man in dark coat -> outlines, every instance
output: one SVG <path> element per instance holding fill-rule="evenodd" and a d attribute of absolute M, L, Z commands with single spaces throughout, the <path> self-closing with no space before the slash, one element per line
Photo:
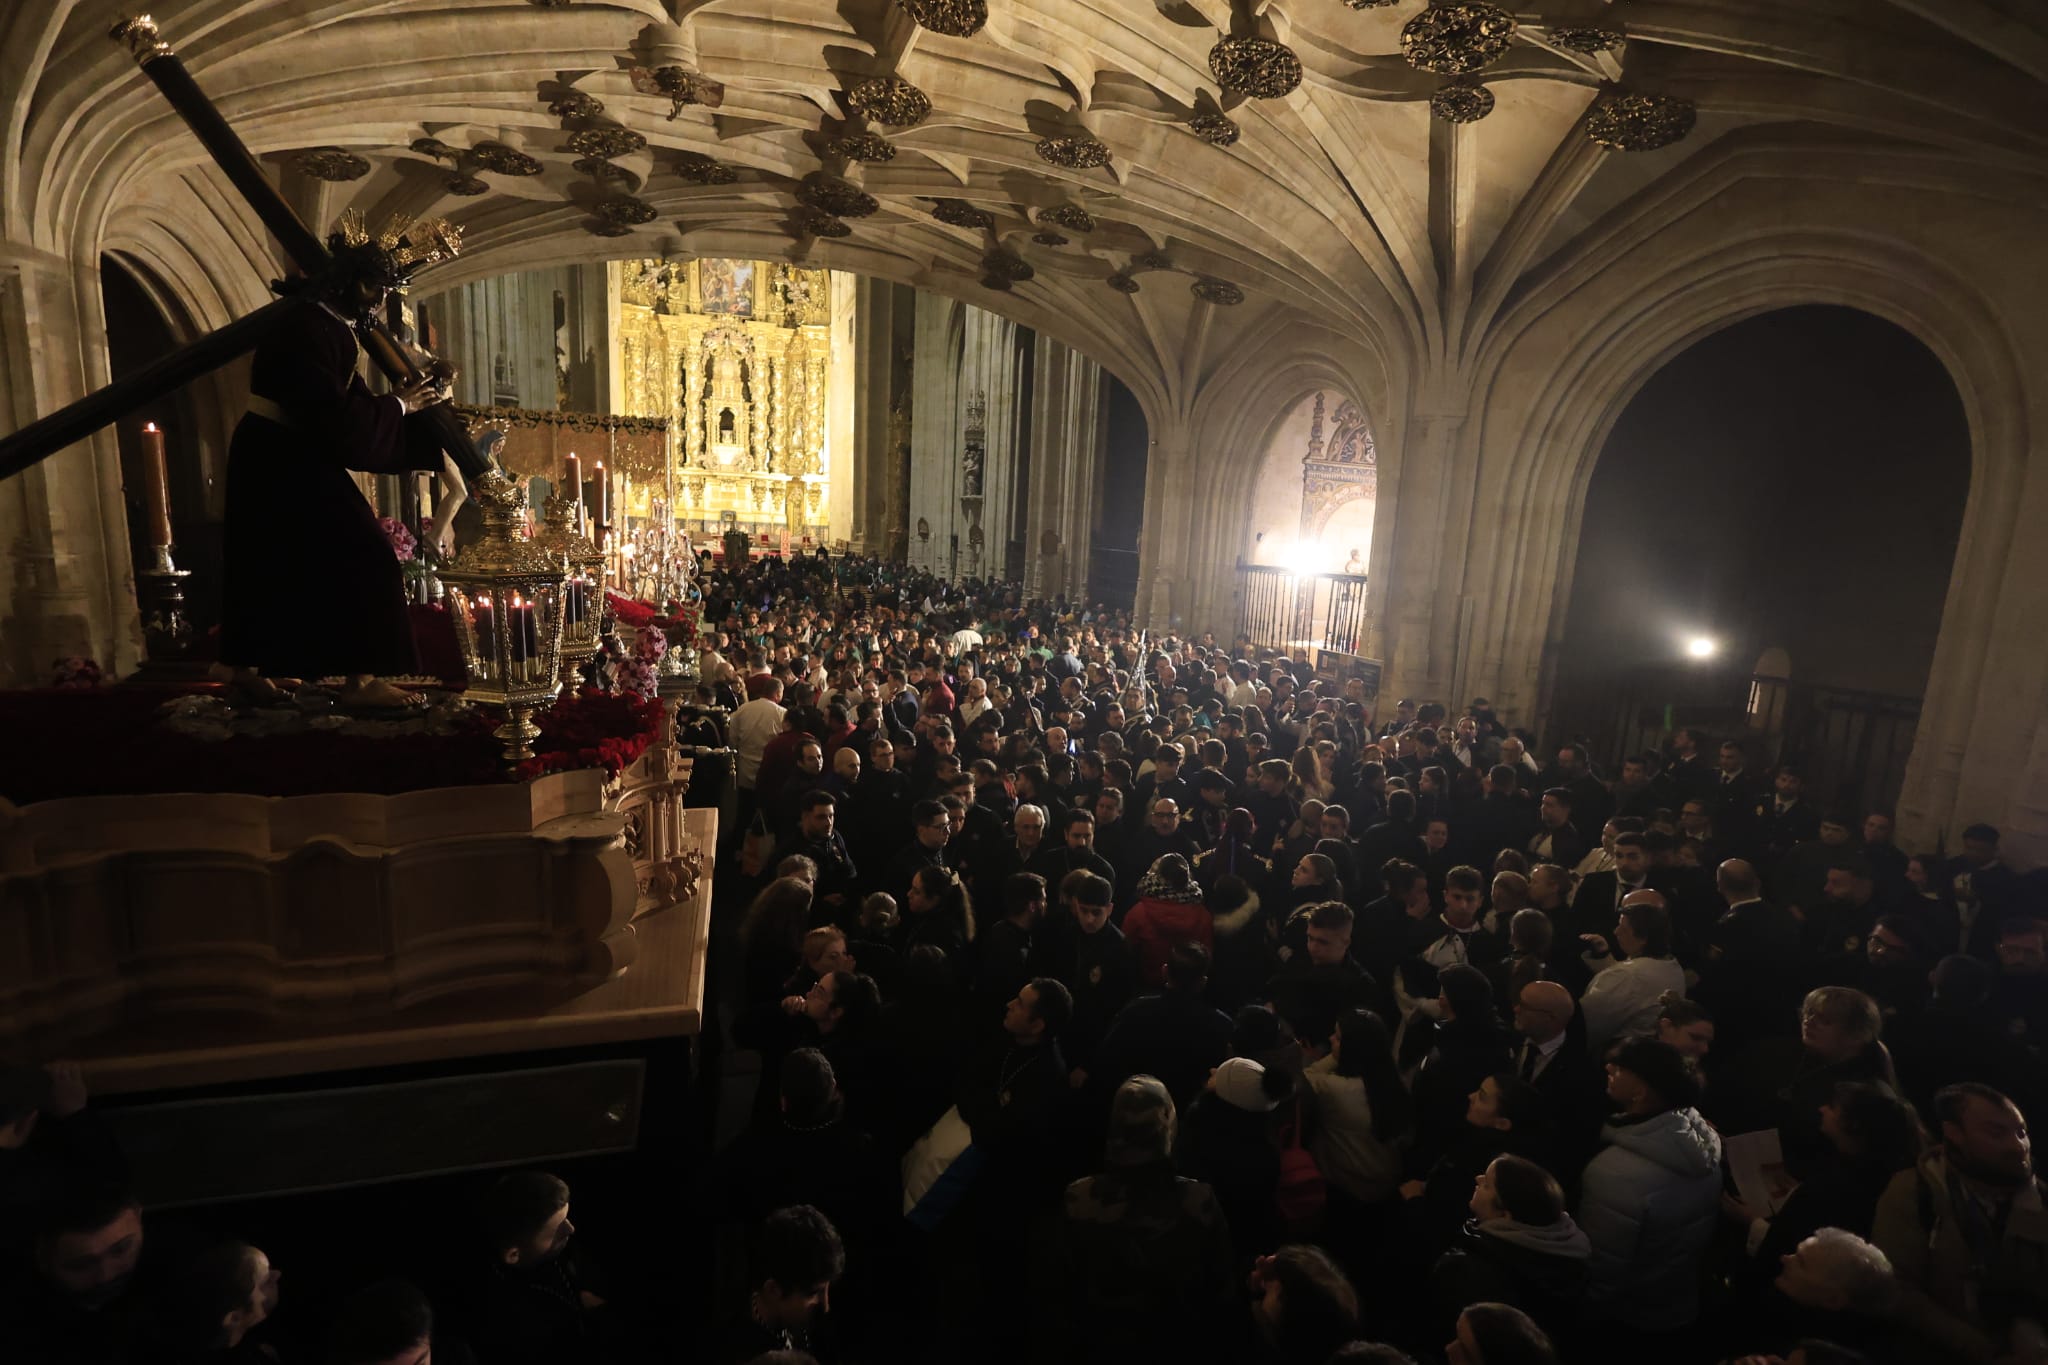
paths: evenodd
<path fill-rule="evenodd" d="M 357 373 L 362 354 L 357 332 L 392 289 L 403 289 L 412 263 L 410 242 L 393 249 L 335 234 L 332 269 L 294 287 L 299 300 L 253 355 L 249 410 L 235 429 L 229 456 L 224 533 L 224 584 L 221 660 L 245 693 L 273 695 L 268 678 L 345 676 L 344 705 L 366 708 L 406 705 L 417 699 L 377 677 L 417 671 L 399 560 L 349 471 L 395 474 L 443 470 L 443 454 L 427 424 L 409 418 L 447 397 L 445 374 L 431 375 L 393 394 L 373 395 Z M 310 602 L 308 585 L 341 585 Z"/>

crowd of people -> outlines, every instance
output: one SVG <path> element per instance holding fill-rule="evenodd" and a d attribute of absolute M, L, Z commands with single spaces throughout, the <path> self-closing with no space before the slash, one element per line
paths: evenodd
<path fill-rule="evenodd" d="M 854 559 L 797 557 L 705 575 L 694 736 L 732 751 L 733 792 L 715 899 L 706 1070 L 741 1135 L 702 1164 L 692 1226 L 719 1245 L 717 1310 L 663 1355 L 579 1258 L 563 1182 L 538 1171 L 503 1176 L 482 1201 L 478 1273 L 431 1300 L 407 1283 L 372 1284 L 334 1316 L 334 1362 L 693 1360 L 1331 1362 L 1890 1362 L 2048 1360 L 2048 1215 L 2029 1155 L 2048 1026 L 2048 885 L 2001 862 L 1995 829 L 1971 826 L 1956 857 L 1900 850 L 1886 812 L 1816 805 L 1791 764 L 1760 771 L 1744 743 L 1682 730 L 1603 777 L 1579 742 L 1541 749 L 1487 705 L 1380 699 L 1246 642 L 1144 634 L 1119 614 Z M 175 1312 L 123 1318 L 143 1215 L 116 1187 L 41 1201 L 23 1280 L 38 1342 L 93 1341 L 94 1349 L 24 1359 L 118 1359 L 113 1347 L 178 1341 L 186 1359 L 255 1359 L 276 1285 L 259 1250 L 233 1242 L 180 1267 Z M 6 1198 L 25 1207 L 24 1176 L 89 1146 L 77 1077 L 61 1068 L 0 1095 Z"/>

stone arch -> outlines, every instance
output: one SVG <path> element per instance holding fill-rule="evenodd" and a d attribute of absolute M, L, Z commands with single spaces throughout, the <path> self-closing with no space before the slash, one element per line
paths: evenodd
<path fill-rule="evenodd" d="M 1991 625 L 2014 540 L 2028 446 L 2027 391 L 2010 336 L 1978 286 L 1931 257 L 1895 241 L 1847 229 L 1755 233 L 1670 263 L 1658 276 L 1660 288 L 1638 292 L 1565 355 L 1507 451 L 1483 450 L 1482 462 L 1498 459 L 1501 498 L 1530 508 L 1491 564 L 1470 561 L 1482 573 L 1466 581 L 1481 613 L 1451 691 L 1514 695 L 1518 679 L 1537 678 L 1536 694 L 1516 699 L 1532 715 L 1546 712 L 1570 588 L 1579 524 L 1591 471 L 1619 414 L 1653 374 L 1695 341 L 1745 318 L 1805 303 L 1857 308 L 1893 323 L 1917 338 L 1941 361 L 1961 397 L 1970 432 L 1972 477 L 1918 733 L 1900 805 L 1901 833 L 1930 842 L 1951 821 L 1978 691 L 1994 641 Z M 1534 329 L 1527 326 L 1502 343 L 1496 362 Z M 1513 608 L 1535 598 L 1545 609 L 1517 619 Z"/>

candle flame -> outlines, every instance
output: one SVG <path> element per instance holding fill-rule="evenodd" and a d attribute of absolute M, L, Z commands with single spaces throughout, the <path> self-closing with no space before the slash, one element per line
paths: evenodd
<path fill-rule="evenodd" d="M 148 422 L 143 429 L 147 433 L 155 433 L 159 430 L 157 426 L 154 422 Z"/>

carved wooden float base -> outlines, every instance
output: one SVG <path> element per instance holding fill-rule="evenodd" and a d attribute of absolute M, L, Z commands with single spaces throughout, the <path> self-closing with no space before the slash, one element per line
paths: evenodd
<path fill-rule="evenodd" d="M 694 1031 L 716 820 L 712 811 L 675 812 L 674 833 L 706 851 L 698 886 L 675 885 L 684 902 L 652 904 L 626 843 L 635 812 L 621 811 L 601 772 L 576 770 L 521 784 L 450 788 L 387 797 L 349 793 L 287 798 L 216 794 L 99 797 L 0 807 L 0 1056 L 19 1061 L 64 1054 L 103 1059 L 90 1069 L 101 1088 L 135 1088 L 177 1073 L 220 1079 L 223 1055 L 240 1076 L 378 1063 L 395 1050 L 417 1060 L 429 1035 L 442 1056 L 536 1045 L 530 1029 L 595 1040 L 596 1016 L 616 1008 L 667 1031 Z M 661 941 L 664 983 L 622 982 L 648 937 Z M 526 1029 L 527 1041 L 492 1042 Z M 578 1006 L 603 993 L 610 1003 Z"/>

